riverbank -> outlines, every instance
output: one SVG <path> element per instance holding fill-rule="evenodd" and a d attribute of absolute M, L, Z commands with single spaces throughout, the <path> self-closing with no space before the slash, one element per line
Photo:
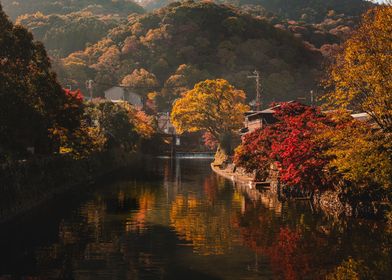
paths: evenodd
<path fill-rule="evenodd" d="M 253 191 L 268 190 L 269 195 L 272 195 L 281 200 L 290 200 L 297 201 L 306 200 L 310 202 L 313 208 L 318 210 L 331 218 L 336 219 L 351 217 L 370 219 L 383 219 L 390 208 L 389 204 L 379 200 L 374 200 L 352 201 L 349 203 L 350 200 L 339 190 L 328 190 L 322 193 L 318 192 L 310 197 L 298 196 L 285 191 L 279 183 L 279 171 L 271 167 L 269 177 L 266 182 L 258 182 L 253 174 L 245 173 L 242 168 L 237 168 L 232 164 L 228 164 L 223 168 L 219 165 L 215 165 L 212 162 L 211 167 L 214 172 L 220 176 L 232 181 L 236 184 L 242 185 L 246 188 Z"/>
<path fill-rule="evenodd" d="M 0 169 L 0 223 L 7 222 L 53 198 L 71 189 L 84 186 L 82 185 L 91 184 L 95 181 L 125 166 L 136 167 L 142 156 L 137 153 L 128 153 L 121 150 L 114 150 L 96 154 L 88 158 L 77 160 L 67 156 L 58 156 L 46 158 L 38 158 L 27 161 L 16 162 L 2 165 Z"/>
<path fill-rule="evenodd" d="M 221 165 L 217 165 L 211 162 L 211 167 L 214 172 L 220 176 L 230 180 L 238 184 L 250 186 L 252 188 L 267 189 L 278 196 L 279 195 L 278 180 L 278 171 L 271 167 L 270 172 L 269 178 L 265 181 L 261 182 L 261 181 L 256 180 L 256 175 L 251 173 L 247 173 L 243 168 L 237 167 L 233 164 L 226 164 L 225 168 L 221 168 Z"/>
<path fill-rule="evenodd" d="M 254 178 L 253 177 L 242 174 L 240 174 L 234 171 L 233 168 L 227 167 L 229 168 L 222 169 L 221 170 L 220 165 L 214 165 L 214 163 L 211 163 L 211 167 L 214 172 L 220 176 L 233 181 L 237 183 L 244 184 L 254 184 L 255 182 Z"/>

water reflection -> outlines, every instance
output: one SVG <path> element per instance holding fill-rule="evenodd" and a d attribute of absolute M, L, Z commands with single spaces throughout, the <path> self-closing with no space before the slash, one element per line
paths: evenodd
<path fill-rule="evenodd" d="M 211 173 L 208 161 L 187 160 L 173 161 L 167 160 L 150 164 L 140 180 L 134 176 L 116 183 L 104 184 L 85 193 L 83 199 L 74 204 L 64 203 L 50 209 L 44 209 L 45 219 L 39 219 L 39 215 L 28 217 L 14 228 L 2 230 L 0 238 L 0 280 L 21 277 L 30 277 L 34 279 L 253 279 L 322 279 L 340 265 L 341 271 L 353 268 L 355 262 L 368 269 L 374 279 L 387 279 L 392 273 L 392 234 L 376 223 L 347 221 L 339 222 L 331 221 L 317 213 L 313 213 L 306 203 L 282 203 L 268 192 L 262 192 L 245 186 L 235 185 Z"/>
<path fill-rule="evenodd" d="M 236 224 L 240 230 L 241 239 L 244 244 L 257 254 L 258 258 L 267 258 L 274 275 L 274 279 L 325 279 L 353 279 L 347 276 L 357 275 L 357 279 L 389 279 L 392 275 L 392 236 L 390 232 L 375 222 L 367 221 L 332 221 L 318 213 L 312 212 L 310 207 L 305 202 L 299 203 L 283 204 L 271 198 L 271 194 L 260 192 L 257 196 L 253 192 L 244 191 L 243 187 L 238 187 L 241 191 L 247 194 L 246 207 L 237 217 Z M 330 278 L 333 268 L 340 267 L 340 263 L 353 258 L 362 264 L 361 270 L 364 266 L 371 271 L 372 278 L 358 276 L 358 271 L 346 271 L 340 275 L 340 278 Z"/>

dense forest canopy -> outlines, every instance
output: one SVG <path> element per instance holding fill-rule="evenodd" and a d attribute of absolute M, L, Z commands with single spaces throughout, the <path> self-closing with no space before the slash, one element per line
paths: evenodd
<path fill-rule="evenodd" d="M 132 13 L 142 13 L 144 9 L 131 0 L 118 0 L 114 1 L 110 0 L 1 0 L 5 11 L 12 19 L 16 19 L 19 15 L 29 14 L 39 12 L 46 14 L 66 14 L 81 11 L 89 11 L 95 14 L 117 14 L 125 16 Z"/>
<path fill-rule="evenodd" d="M 109 30 L 115 27 L 120 20 L 112 16 L 98 15 L 94 15 L 90 12 L 77 12 L 65 15 L 54 14 L 46 15 L 39 12 L 34 14 L 29 14 L 23 15 L 17 18 L 16 23 L 24 26 L 31 30 L 36 40 L 42 41 L 52 56 L 64 57 L 75 51 L 84 49 L 88 43 L 92 44 L 97 42 L 105 36 Z"/>
<path fill-rule="evenodd" d="M 112 28 L 118 25 L 127 18 L 125 14 L 120 15 L 116 14 L 116 5 L 107 9 L 106 13 L 112 13 L 103 15 L 98 11 L 87 11 L 88 9 L 63 15 L 58 12 L 53 14 L 44 14 L 41 12 L 21 15 L 16 19 L 16 23 L 27 27 L 33 34 L 36 39 L 44 43 L 51 56 L 60 57 L 64 57 L 75 51 L 84 49 L 86 45 L 95 43 L 107 35 L 108 31 Z M 342 14 L 330 9 L 323 19 L 316 23 L 308 22 L 302 19 L 298 20 L 286 19 L 268 11 L 260 5 L 245 4 L 240 6 L 241 10 L 256 17 L 266 20 L 276 27 L 290 32 L 314 49 L 319 49 L 324 55 L 328 55 L 343 41 L 348 37 L 358 21 L 358 17 Z M 305 15 L 304 18 L 309 19 Z"/>
<path fill-rule="evenodd" d="M 360 0 L 233 0 L 222 0 L 222 2 L 230 2 L 237 3 L 240 5 L 248 4 L 261 5 L 267 10 L 283 17 L 297 20 L 301 19 L 313 22 L 320 22 L 331 9 L 338 13 L 342 13 L 349 16 L 360 16 L 370 5 L 368 1 Z"/>
<path fill-rule="evenodd" d="M 331 10 L 350 16 L 358 16 L 371 6 L 371 2 L 364 0 L 217 0 L 214 2 L 234 5 L 239 7 L 246 5 L 252 5 L 262 7 L 267 11 L 276 14 L 283 18 L 287 18 L 297 20 L 302 19 L 311 22 L 317 22 L 322 21 L 326 14 Z M 173 2 L 172 0 L 138 0 L 137 2 L 148 10 L 152 10 L 166 5 Z"/>
<path fill-rule="evenodd" d="M 82 52 L 75 52 L 62 61 L 59 73 L 62 78 L 79 86 L 83 86 L 86 79 L 93 79 L 96 83 L 96 93 L 101 95 L 103 90 L 115 85 L 124 84 L 145 96 L 152 91 L 156 91 L 156 100 L 161 109 L 169 109 L 172 101 L 179 97 L 186 90 L 192 88 L 194 84 L 207 78 L 225 78 L 235 86 L 248 92 L 248 100 L 254 99 L 254 81 L 246 77 L 257 68 L 263 74 L 264 100 L 266 106 L 269 102 L 295 98 L 306 94 L 315 86 L 320 56 L 318 52 L 309 50 L 301 41 L 288 32 L 277 28 L 266 21 L 242 12 L 233 7 L 211 3 L 187 1 L 180 3 L 173 3 L 166 7 L 147 14 L 129 16 L 127 22 L 111 30 L 106 38 Z"/>

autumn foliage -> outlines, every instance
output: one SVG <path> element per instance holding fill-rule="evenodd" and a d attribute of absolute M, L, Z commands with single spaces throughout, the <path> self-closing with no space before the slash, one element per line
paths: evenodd
<path fill-rule="evenodd" d="M 256 170 L 256 175 L 258 179 L 262 181 L 266 179 L 268 176 L 270 164 L 272 163 L 270 156 L 271 154 L 271 149 L 273 138 L 277 133 L 274 131 L 274 127 L 267 127 L 262 130 L 258 130 L 252 133 L 248 134 L 243 137 L 243 142 L 235 151 L 234 162 L 238 165 L 244 168 L 248 172 L 252 172 Z"/>
<path fill-rule="evenodd" d="M 215 150 L 217 148 L 218 144 L 218 142 L 214 136 L 209 132 L 205 132 L 202 137 L 203 137 L 204 145 L 211 150 Z"/>
<path fill-rule="evenodd" d="M 324 149 L 324 142 L 316 140 L 315 135 L 327 125 L 331 122 L 326 116 L 320 113 L 318 109 L 294 102 L 292 103 L 282 103 L 276 107 L 274 116 L 278 119 L 277 123 L 256 131 L 245 136 L 242 144 L 236 151 L 235 161 L 237 165 L 245 167 L 248 171 L 257 170 L 260 177 L 264 179 L 268 176 L 269 166 L 272 162 L 279 168 L 281 181 L 289 186 L 295 187 L 300 190 L 305 191 L 312 191 L 318 189 L 327 184 L 328 180 L 325 178 L 323 170 L 328 162 L 323 153 Z"/>
<path fill-rule="evenodd" d="M 249 172 L 256 171 L 259 180 L 266 180 L 269 174 L 271 163 L 279 169 L 279 178 L 289 195 L 311 195 L 316 191 L 324 191 L 328 189 L 338 190 L 344 194 L 345 199 L 355 206 L 361 200 L 363 205 L 370 204 L 374 201 L 387 201 L 391 198 L 392 166 L 390 137 L 381 130 L 373 127 L 367 123 L 356 120 L 346 111 L 323 113 L 317 108 L 307 106 L 295 102 L 291 103 L 283 103 L 275 107 L 274 117 L 278 120 L 276 123 L 255 131 L 244 136 L 242 144 L 237 148 L 234 159 L 237 166 L 243 167 Z"/>
<path fill-rule="evenodd" d="M 392 6 L 383 5 L 370 10 L 364 14 L 360 27 L 344 45 L 344 48 L 337 58 L 335 64 L 331 67 L 327 83 L 330 90 L 328 95 L 326 95 L 326 99 L 332 108 L 340 108 L 353 110 L 359 112 L 367 112 L 377 124 L 385 131 L 390 133 L 392 130 L 392 54 Z"/>
<path fill-rule="evenodd" d="M 174 104 L 171 116 L 172 122 L 178 133 L 188 132 L 205 131 L 209 133 L 221 144 L 225 141 L 226 137 L 241 128 L 243 119 L 243 114 L 249 109 L 245 102 L 245 92 L 235 89 L 229 82 L 223 79 L 216 80 L 206 80 L 195 85 L 195 88 L 185 93 L 183 97 L 177 100 Z"/>
<path fill-rule="evenodd" d="M 300 189 L 313 191 L 327 185 L 328 181 L 325 177 L 323 170 L 328 162 L 327 158 L 323 154 L 325 147 L 321 141 L 316 141 L 315 136 L 330 122 L 326 116 L 322 114 L 319 110 L 313 107 L 305 106 L 298 103 L 285 103 L 276 109 L 275 116 L 279 121 L 275 126 L 276 135 L 271 147 L 271 152 L 270 157 L 276 161 L 280 171 L 282 181 L 288 185 L 293 186 L 298 186 Z"/>

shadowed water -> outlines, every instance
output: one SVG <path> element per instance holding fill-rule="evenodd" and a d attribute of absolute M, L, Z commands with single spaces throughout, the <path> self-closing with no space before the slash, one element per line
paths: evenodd
<path fill-rule="evenodd" d="M 125 170 L 97 185 L 83 188 L 63 196 L 11 224 L 1 225 L 0 234 L 0 279 L 190 279 L 322 279 L 345 261 L 349 260 L 365 268 L 368 276 L 377 279 L 392 279 L 392 232 L 377 223 L 361 221 L 333 221 L 313 211 L 306 202 L 296 203 L 281 203 L 274 196 L 244 187 L 238 186 L 213 174 L 210 169 L 209 160 L 183 159 L 172 162 L 166 159 L 159 159 L 146 164 L 145 171 L 136 174 L 131 170 Z"/>

